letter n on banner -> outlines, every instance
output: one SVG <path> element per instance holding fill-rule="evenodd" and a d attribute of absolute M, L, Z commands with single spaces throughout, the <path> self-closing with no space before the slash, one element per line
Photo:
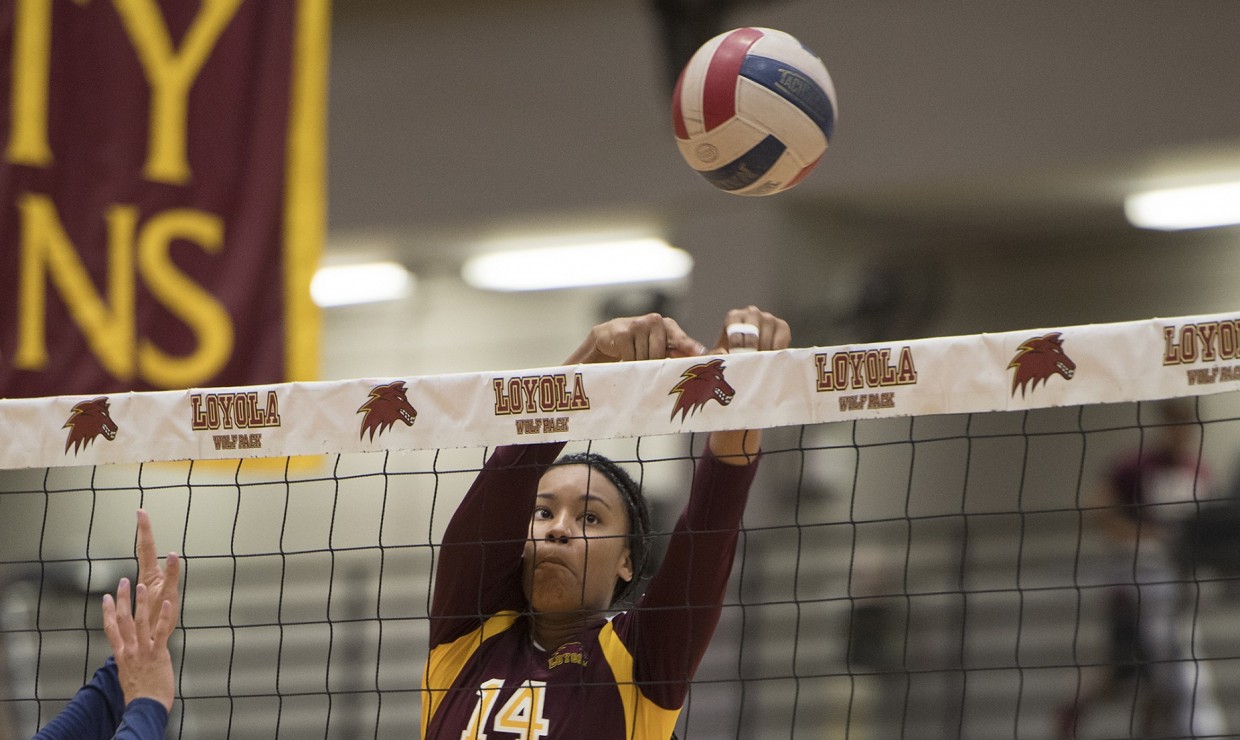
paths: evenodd
<path fill-rule="evenodd" d="M 322 248 L 325 217 L 325 129 L 330 0 L 117 0 L 77 3 L 55 0 L 11 0 L 0 9 L 0 115 L 0 397 L 64 395 L 209 386 L 233 386 L 311 379 L 317 374 L 319 318 L 308 285 Z"/>

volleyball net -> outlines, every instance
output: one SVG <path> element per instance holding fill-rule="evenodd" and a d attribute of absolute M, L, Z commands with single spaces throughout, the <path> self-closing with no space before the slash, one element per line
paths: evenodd
<path fill-rule="evenodd" d="M 171 641 L 179 687 L 169 735 L 180 737 L 407 737 L 418 729 L 430 586 L 442 529 L 490 451 L 497 445 L 558 440 L 617 459 L 641 483 L 652 506 L 655 554 L 685 501 L 694 462 L 711 430 L 764 427 L 764 458 L 752 492 L 721 622 L 680 719 L 679 737 L 1047 738 L 1071 720 L 1077 737 L 1218 735 L 1240 728 L 1239 710 L 1220 699 L 1240 688 L 1240 630 L 1233 621 L 1240 515 L 1232 485 L 1240 440 L 1240 318 L 1233 314 L 652 362 L 99 396 L 0 400 L 0 737 L 27 737 L 58 712 L 107 656 L 98 598 L 133 572 L 134 509 L 151 512 L 159 549 L 184 554 L 182 619 Z M 1176 439 L 1192 462 L 1131 498 L 1100 497 L 1121 461 L 1162 455 Z M 1183 698 L 1189 730 L 1177 729 L 1166 704 Z M 1129 537 L 1114 536 L 1114 514 L 1133 525 Z"/>

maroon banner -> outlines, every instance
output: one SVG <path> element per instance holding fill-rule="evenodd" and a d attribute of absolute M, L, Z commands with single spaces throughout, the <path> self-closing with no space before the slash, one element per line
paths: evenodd
<path fill-rule="evenodd" d="M 0 141 L 5 144 L 0 169 L 0 398 L 269 383 L 313 378 L 317 356 L 318 315 L 309 299 L 309 280 L 321 251 L 324 215 L 323 176 L 328 0 L 13 0 L 0 11 Z"/>

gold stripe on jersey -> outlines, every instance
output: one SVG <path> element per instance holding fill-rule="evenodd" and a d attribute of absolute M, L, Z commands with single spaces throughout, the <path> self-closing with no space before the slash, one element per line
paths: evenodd
<path fill-rule="evenodd" d="M 599 633 L 598 640 L 603 650 L 605 658 L 611 668 L 624 709 L 626 724 L 625 738 L 666 738 L 672 735 L 681 708 L 665 709 L 642 694 L 634 679 L 633 658 L 609 621 Z"/>
<path fill-rule="evenodd" d="M 458 675 L 481 644 L 488 639 L 509 629 L 520 616 L 514 611 L 501 611 L 489 618 L 478 628 L 449 643 L 442 644 L 431 650 L 427 660 L 423 681 L 422 722 L 422 736 L 426 737 L 430 721 L 454 684 Z"/>

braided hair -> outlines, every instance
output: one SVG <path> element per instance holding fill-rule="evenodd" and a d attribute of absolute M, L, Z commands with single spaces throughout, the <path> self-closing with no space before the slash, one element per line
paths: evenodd
<path fill-rule="evenodd" d="M 617 488 L 625 505 L 629 523 L 628 543 L 633 572 L 630 582 L 618 577 L 612 596 L 612 604 L 630 596 L 644 571 L 649 552 L 650 517 L 647 504 L 640 487 L 627 472 L 614 461 L 597 453 L 584 452 L 563 455 L 551 467 L 570 465 L 586 465 L 593 471 L 599 473 Z"/>

